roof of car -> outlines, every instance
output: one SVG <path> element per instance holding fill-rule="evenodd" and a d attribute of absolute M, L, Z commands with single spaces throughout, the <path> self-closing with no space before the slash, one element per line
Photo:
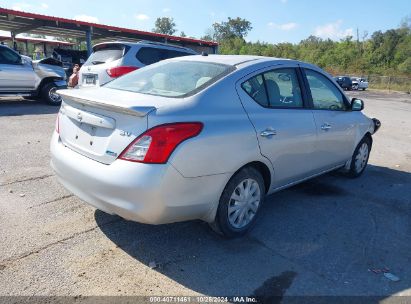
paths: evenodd
<path fill-rule="evenodd" d="M 269 57 L 260 56 L 244 55 L 220 55 L 210 54 L 205 56 L 203 55 L 198 55 L 179 57 L 170 60 L 178 60 L 187 61 L 185 60 L 197 61 L 217 63 L 235 66 L 239 66 L 239 65 L 251 62 L 275 61 L 290 60 L 288 59 Z"/>
<path fill-rule="evenodd" d="M 140 45 L 152 46 L 157 47 L 155 46 L 166 48 L 170 48 L 182 50 L 194 53 L 196 53 L 195 51 L 190 48 L 184 47 L 177 45 L 166 43 L 155 42 L 143 40 L 136 42 L 124 41 L 118 40 L 120 41 L 108 41 L 99 43 L 94 45 L 93 48 L 100 45 L 111 44 L 121 44 L 126 45 L 131 47 L 134 46 L 142 46 Z"/>

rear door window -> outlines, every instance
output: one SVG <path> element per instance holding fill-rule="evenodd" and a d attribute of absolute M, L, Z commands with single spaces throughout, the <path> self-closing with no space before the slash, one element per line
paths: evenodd
<path fill-rule="evenodd" d="M 242 88 L 246 91 L 248 95 L 252 98 L 259 104 L 264 107 L 268 107 L 269 106 L 268 97 L 266 89 L 264 82 L 263 76 L 260 74 L 250 79 L 242 84 Z"/>
<path fill-rule="evenodd" d="M 173 50 L 164 50 L 164 59 L 179 57 L 190 55 L 192 55 L 186 52 L 184 52 Z"/>
<path fill-rule="evenodd" d="M 93 48 L 93 52 L 90 56 L 85 64 L 86 66 L 91 65 L 95 65 L 107 63 L 117 60 L 123 57 L 128 50 L 130 48 L 123 44 L 104 44 L 102 45 L 98 45 Z"/>
<path fill-rule="evenodd" d="M 190 55 L 192 54 L 188 54 L 190 53 L 173 50 L 164 49 L 148 47 L 143 47 L 137 52 L 136 57 L 140 62 L 146 65 L 149 65 L 165 59 L 173 58 L 178 57 Z"/>
<path fill-rule="evenodd" d="M 155 48 L 145 47 L 143 47 L 137 52 L 136 57 L 140 62 L 146 65 L 149 65 L 157 62 L 163 59 L 163 55 L 162 54 L 161 49 Z"/>
<path fill-rule="evenodd" d="M 276 69 L 253 77 L 242 84 L 242 87 L 247 93 L 251 97 L 259 104 L 264 107 L 275 108 L 303 108 L 303 102 L 301 90 L 297 74 L 295 68 L 286 68 L 284 69 Z"/>

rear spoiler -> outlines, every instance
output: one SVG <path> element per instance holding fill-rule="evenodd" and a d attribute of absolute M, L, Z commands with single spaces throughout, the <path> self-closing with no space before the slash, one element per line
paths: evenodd
<path fill-rule="evenodd" d="M 145 116 L 152 111 L 156 109 L 156 107 L 150 106 L 124 107 L 117 105 L 105 103 L 101 101 L 88 99 L 84 99 L 79 97 L 73 96 L 70 94 L 70 90 L 59 90 L 57 93 L 62 97 L 63 101 L 69 104 L 76 104 L 84 106 L 90 106 L 102 109 L 119 113 L 141 117 Z"/>

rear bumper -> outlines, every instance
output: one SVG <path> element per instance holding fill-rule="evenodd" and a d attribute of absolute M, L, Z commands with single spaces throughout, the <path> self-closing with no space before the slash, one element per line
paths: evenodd
<path fill-rule="evenodd" d="M 118 159 L 108 166 L 88 158 L 64 146 L 59 139 L 58 133 L 54 132 L 51 143 L 51 165 L 55 171 L 60 182 L 71 192 L 86 202 L 101 210 L 111 214 L 117 214 L 126 219 L 149 224 L 161 224 L 196 219 L 201 219 L 209 222 L 213 220 L 221 192 L 229 178 L 225 174 L 193 178 L 184 178 L 171 164 L 155 165 L 130 162 Z"/>

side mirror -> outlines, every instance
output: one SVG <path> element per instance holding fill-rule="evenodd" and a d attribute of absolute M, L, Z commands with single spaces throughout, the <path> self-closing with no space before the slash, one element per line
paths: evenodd
<path fill-rule="evenodd" d="M 364 108 L 364 104 L 363 100 L 357 98 L 353 98 L 351 101 L 351 110 L 354 111 L 362 111 Z"/>

